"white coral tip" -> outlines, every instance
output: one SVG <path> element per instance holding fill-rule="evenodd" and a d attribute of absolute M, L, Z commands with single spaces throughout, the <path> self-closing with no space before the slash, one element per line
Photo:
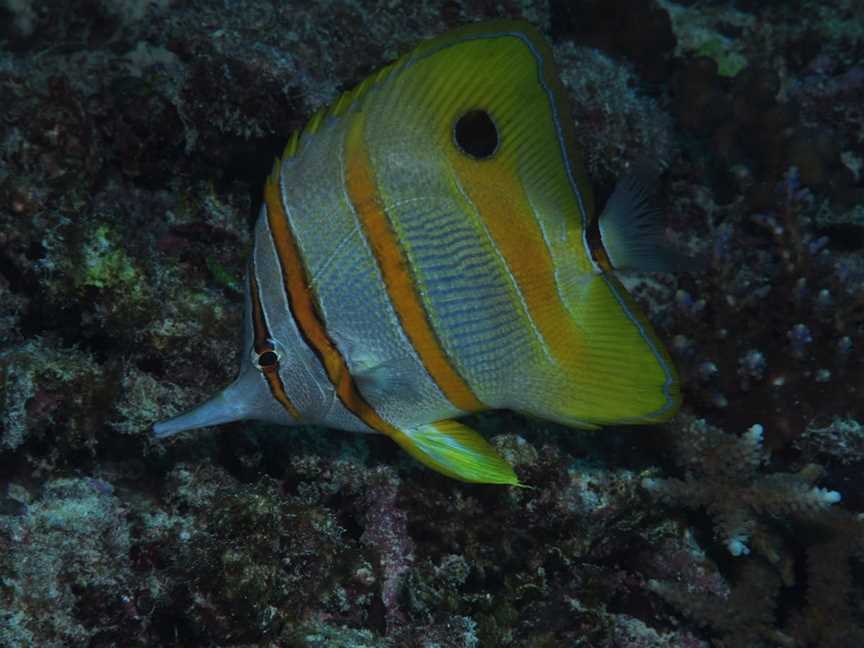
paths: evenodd
<path fill-rule="evenodd" d="M 828 504 L 834 504 L 839 502 L 842 500 L 842 496 L 839 492 L 835 491 L 828 491 L 820 488 L 814 489 L 816 493 L 821 499 L 823 503 Z"/>
<path fill-rule="evenodd" d="M 648 490 L 658 490 L 659 486 L 658 480 L 653 478 L 643 478 L 641 482 L 642 487 Z"/>
<path fill-rule="evenodd" d="M 727 540 L 727 547 L 732 555 L 736 557 L 749 554 L 750 550 L 742 538 L 734 537 Z"/>
<path fill-rule="evenodd" d="M 751 438 L 756 444 L 761 445 L 764 435 L 764 429 L 762 425 L 757 423 L 750 427 L 746 432 L 747 436 Z"/>

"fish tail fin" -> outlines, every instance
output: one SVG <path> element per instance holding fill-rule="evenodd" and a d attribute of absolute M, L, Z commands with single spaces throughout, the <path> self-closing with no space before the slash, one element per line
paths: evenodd
<path fill-rule="evenodd" d="M 619 179 L 598 220 L 600 242 L 612 269 L 654 272 L 670 272 L 699 269 L 699 262 L 670 247 L 665 240 L 662 213 L 652 205 L 650 200 L 662 169 L 646 161 L 635 162 L 627 173 Z"/>

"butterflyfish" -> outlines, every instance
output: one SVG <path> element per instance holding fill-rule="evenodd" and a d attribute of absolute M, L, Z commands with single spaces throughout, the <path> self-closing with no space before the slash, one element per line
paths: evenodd
<path fill-rule="evenodd" d="M 520 485 L 512 467 L 482 436 L 457 419 L 471 413 L 504 408 L 578 428 L 663 422 L 673 416 L 680 404 L 679 380 L 667 352 L 641 310 L 614 273 L 621 268 L 663 270 L 672 265 L 639 180 L 620 182 L 598 219 L 549 43 L 534 27 L 519 20 L 472 24 L 429 40 L 347 92 L 292 136 L 266 183 L 245 280 L 244 346 L 239 377 L 225 389 L 195 409 L 154 426 L 156 437 L 247 418 L 290 426 L 313 424 L 350 431 L 385 434 L 427 467 L 462 481 Z"/>

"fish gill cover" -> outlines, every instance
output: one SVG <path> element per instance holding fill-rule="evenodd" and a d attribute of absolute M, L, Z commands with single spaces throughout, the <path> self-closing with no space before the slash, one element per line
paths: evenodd
<path fill-rule="evenodd" d="M 303 3 L 45 2 L 0 2 L 0 613 L 0 646 L 223 645 L 350 646 L 851 646 L 864 644 L 862 545 L 864 442 L 864 141 L 864 34 L 854 0 L 775 2 L 580 1 Z M 330 101 L 425 37 L 487 18 L 525 18 L 551 38 L 599 206 L 630 163 L 649 157 L 665 166 L 656 197 L 672 241 L 707 263 L 704 273 L 624 277 L 680 369 L 685 402 L 680 417 L 661 427 L 580 432 L 503 412 L 471 418 L 531 490 L 454 483 L 400 456 L 385 439 L 316 429 L 291 430 L 247 424 L 161 443 L 150 438 L 149 426 L 171 409 L 191 405 L 231 378 L 237 365 L 242 296 L 237 293 L 264 179 L 289 134 Z"/>

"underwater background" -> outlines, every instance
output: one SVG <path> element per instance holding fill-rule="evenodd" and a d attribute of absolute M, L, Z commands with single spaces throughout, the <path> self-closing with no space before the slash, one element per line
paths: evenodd
<path fill-rule="evenodd" d="M 864 645 L 864 363 L 864 9 L 860 1 L 595 0 L 398 2 L 60 1 L 0 0 L 0 646 L 419 646 L 850 647 Z M 599 205 L 628 163 L 648 157 L 666 166 L 656 197 L 673 243 L 705 262 L 701 272 L 626 276 L 625 283 L 647 312 L 681 372 L 685 403 L 669 424 L 582 432 L 500 411 L 470 418 L 532 489 L 463 484 L 432 472 L 401 452 L 389 439 L 309 427 L 289 429 L 245 422 L 157 442 L 151 424 L 202 400 L 234 377 L 239 365 L 243 272 L 266 175 L 290 134 L 320 108 L 423 39 L 473 20 L 525 17 L 551 39 Z"/>

